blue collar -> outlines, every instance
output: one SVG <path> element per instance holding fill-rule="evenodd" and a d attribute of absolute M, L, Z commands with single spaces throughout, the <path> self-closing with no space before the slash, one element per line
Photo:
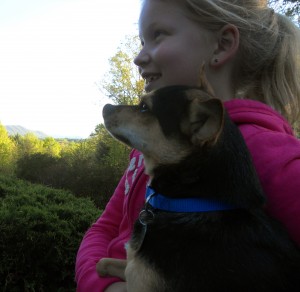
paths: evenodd
<path fill-rule="evenodd" d="M 146 203 L 149 203 L 153 208 L 171 212 L 203 212 L 218 211 L 236 209 L 238 208 L 220 201 L 200 198 L 171 198 L 167 197 L 155 192 L 149 185 L 146 190 Z"/>

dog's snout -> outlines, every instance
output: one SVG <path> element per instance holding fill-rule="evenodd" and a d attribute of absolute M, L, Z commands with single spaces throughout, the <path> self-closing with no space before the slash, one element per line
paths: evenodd
<path fill-rule="evenodd" d="M 109 115 L 113 112 L 115 106 L 110 104 L 106 104 L 103 108 L 102 114 L 104 118 Z"/>

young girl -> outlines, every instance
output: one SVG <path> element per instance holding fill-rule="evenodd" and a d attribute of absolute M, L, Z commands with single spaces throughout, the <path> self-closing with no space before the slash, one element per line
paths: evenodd
<path fill-rule="evenodd" d="M 299 30 L 286 18 L 277 14 L 267 6 L 266 1 L 258 0 L 143 0 L 139 26 L 142 49 L 134 61 L 145 81 L 146 92 L 170 85 L 196 85 L 201 65 L 205 62 L 206 75 L 214 90 L 217 97 L 224 101 L 225 106 L 232 120 L 239 126 L 248 146 L 267 198 L 266 211 L 272 216 L 280 220 L 291 236 L 300 246 L 300 141 L 296 139 L 290 126 L 299 119 L 300 84 L 299 73 Z M 104 291 L 126 291 L 126 284 L 115 278 L 100 278 L 96 271 L 96 264 L 103 257 L 126 258 L 124 245 L 129 240 L 134 222 L 144 202 L 145 191 L 148 178 L 143 172 L 143 156 L 134 149 L 131 154 L 129 166 L 101 217 L 86 234 L 78 251 L 76 267 L 76 278 L 79 292 Z"/>

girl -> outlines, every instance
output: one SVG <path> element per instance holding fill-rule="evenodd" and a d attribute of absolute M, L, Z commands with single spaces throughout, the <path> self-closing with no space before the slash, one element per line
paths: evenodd
<path fill-rule="evenodd" d="M 290 126 L 298 120 L 300 95 L 299 81 L 299 31 L 289 20 L 267 7 L 267 1 L 256 0 L 143 0 L 139 23 L 139 27 L 142 49 L 134 61 L 145 81 L 145 88 L 147 92 L 169 85 L 196 85 L 201 66 L 205 61 L 207 77 L 215 92 L 216 96 L 222 100 L 231 118 L 239 127 L 245 139 L 250 151 L 268 201 L 266 211 L 272 216 L 280 220 L 287 229 L 291 237 L 300 245 L 300 141 L 296 139 Z M 126 291 L 126 285 L 117 278 L 100 278 L 96 271 L 96 264 L 102 257 L 125 258 L 125 243 L 129 240 L 133 224 L 144 202 L 145 190 L 148 178 L 143 172 L 143 156 L 133 149 L 129 166 L 101 217 L 85 235 L 77 255 L 76 276 L 79 291 Z"/>

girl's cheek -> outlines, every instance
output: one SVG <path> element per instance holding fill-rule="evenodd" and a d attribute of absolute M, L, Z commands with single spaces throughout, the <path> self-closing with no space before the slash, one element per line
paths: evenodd
<path fill-rule="evenodd" d="M 167 44 L 163 44 L 163 43 L 159 45 L 158 45 L 155 50 L 153 54 L 153 55 L 157 61 L 164 62 L 171 60 L 172 62 L 173 57 L 173 53 L 171 49 L 170 51 L 171 46 L 170 48 Z"/>

